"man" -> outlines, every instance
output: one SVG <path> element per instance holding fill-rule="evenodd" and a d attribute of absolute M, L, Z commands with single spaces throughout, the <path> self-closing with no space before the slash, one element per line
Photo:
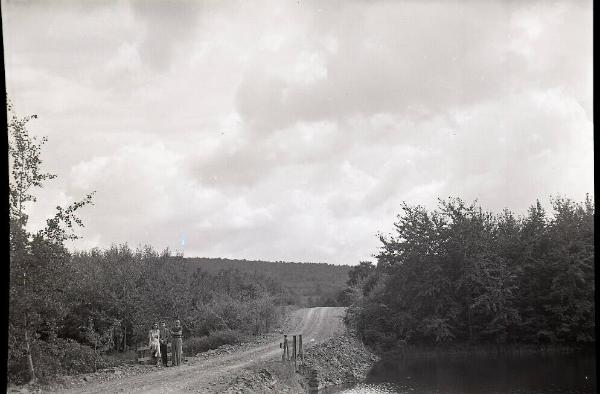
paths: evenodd
<path fill-rule="evenodd" d="M 176 320 L 174 329 L 170 331 L 172 338 L 172 365 L 177 366 L 181 364 L 182 360 L 182 329 L 180 320 Z"/>
<path fill-rule="evenodd" d="M 168 344 L 170 340 L 171 336 L 171 332 L 166 326 L 165 322 L 162 320 L 160 328 L 160 350 L 162 358 L 162 362 L 165 367 L 168 367 Z"/>

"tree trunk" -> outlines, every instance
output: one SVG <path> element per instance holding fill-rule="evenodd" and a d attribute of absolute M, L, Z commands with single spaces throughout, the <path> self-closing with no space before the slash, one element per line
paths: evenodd
<path fill-rule="evenodd" d="M 30 381 L 28 382 L 34 382 L 38 379 L 37 378 L 35 374 L 33 362 L 32 360 L 30 344 L 27 329 L 27 323 L 26 314 L 25 316 L 25 339 L 26 351 L 28 366 L 30 377 Z"/>
<path fill-rule="evenodd" d="M 472 326 L 471 317 L 471 313 L 470 302 L 467 302 L 466 308 L 467 316 L 467 323 L 468 327 L 469 341 L 471 342 L 473 338 Z"/>

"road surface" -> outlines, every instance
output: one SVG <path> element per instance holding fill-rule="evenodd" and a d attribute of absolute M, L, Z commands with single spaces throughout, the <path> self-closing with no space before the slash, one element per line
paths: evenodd
<path fill-rule="evenodd" d="M 281 357 L 281 350 L 278 346 L 282 339 L 278 340 L 246 350 L 216 357 L 206 360 L 191 357 L 191 362 L 178 367 L 158 369 L 152 372 L 99 383 L 92 383 L 61 392 L 66 393 L 168 393 L 193 392 L 205 392 L 210 390 L 210 383 L 225 374 L 235 375 L 235 371 L 261 361 L 273 360 Z M 300 309 L 294 312 L 290 321 L 290 328 L 285 332 L 291 335 L 303 334 L 303 347 L 306 348 L 332 337 L 343 330 L 342 318 L 344 314 L 344 308 L 338 307 L 317 307 Z"/>

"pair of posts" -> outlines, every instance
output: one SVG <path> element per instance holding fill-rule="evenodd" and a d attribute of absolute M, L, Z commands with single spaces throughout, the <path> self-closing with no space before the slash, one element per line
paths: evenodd
<path fill-rule="evenodd" d="M 287 335 L 284 335 L 282 346 L 283 350 L 282 361 L 288 361 L 291 359 L 294 361 L 294 366 L 299 358 L 302 362 L 304 361 L 302 339 L 302 334 L 298 335 L 292 335 L 292 348 L 291 357 L 290 356 L 290 352 Z"/>

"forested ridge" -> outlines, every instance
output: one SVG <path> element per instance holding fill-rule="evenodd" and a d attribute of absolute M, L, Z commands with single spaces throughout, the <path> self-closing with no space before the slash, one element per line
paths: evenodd
<path fill-rule="evenodd" d="M 320 263 L 305 263 L 279 261 L 275 262 L 251 260 L 241 260 L 217 258 L 185 258 L 192 269 L 199 268 L 208 272 L 214 272 L 224 269 L 235 269 L 241 272 L 258 273 L 269 276 L 287 290 L 288 302 L 294 304 L 308 306 L 338 306 L 338 295 L 346 286 L 347 277 L 351 266 Z"/>
<path fill-rule="evenodd" d="M 380 236 L 381 245 L 376 264 L 364 262 L 351 270 L 345 297 L 352 303 L 345 320 L 358 330 L 365 343 L 381 351 L 408 344 L 420 345 L 449 344 L 557 344 L 573 347 L 591 347 L 595 341 L 594 270 L 594 204 L 590 196 L 580 203 L 561 197 L 551 199 L 551 212 L 547 212 L 538 201 L 533 204 L 524 216 L 518 216 L 506 209 L 499 213 L 487 212 L 476 203 L 468 204 L 457 198 L 440 200 L 437 208 L 432 210 L 403 203 L 392 234 Z"/>

